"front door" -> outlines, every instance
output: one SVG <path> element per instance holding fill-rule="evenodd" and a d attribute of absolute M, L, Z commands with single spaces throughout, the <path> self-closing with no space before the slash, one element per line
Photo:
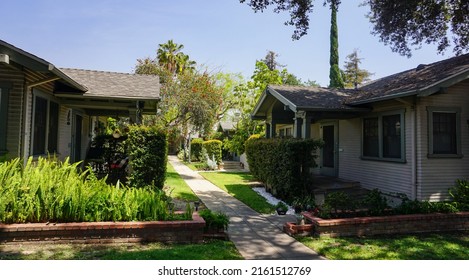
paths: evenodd
<path fill-rule="evenodd" d="M 338 173 L 337 142 L 338 142 L 337 135 L 337 123 L 324 123 L 321 127 L 321 132 L 324 145 L 322 149 L 320 163 L 321 161 L 321 174 L 323 175 L 337 177 Z"/>

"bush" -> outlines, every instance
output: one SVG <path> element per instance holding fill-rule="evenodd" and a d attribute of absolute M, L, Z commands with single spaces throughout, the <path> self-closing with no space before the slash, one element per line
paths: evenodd
<path fill-rule="evenodd" d="M 138 126 L 131 126 L 129 132 L 127 141 L 130 159 L 129 164 L 131 169 L 131 173 L 129 181 L 130 186 L 135 187 L 155 186 L 157 188 L 162 189 L 164 185 L 166 173 L 167 155 L 167 135 L 164 131 L 154 127 Z"/>
<path fill-rule="evenodd" d="M 466 210 L 469 210 L 469 183 L 467 180 L 457 179 L 456 184 L 453 188 L 449 189 L 449 193 L 452 198 L 454 202 L 458 203 L 463 208 Z"/>
<path fill-rule="evenodd" d="M 199 215 L 204 219 L 206 223 L 205 228 L 205 232 L 210 231 L 218 231 L 225 230 L 228 228 L 229 222 L 229 218 L 226 214 L 219 212 L 214 212 L 209 209 L 204 209 L 200 211 L 199 210 Z"/>
<path fill-rule="evenodd" d="M 369 215 L 377 216 L 385 214 L 386 210 L 390 208 L 387 202 L 387 200 L 378 189 L 374 189 L 368 193 L 361 203 L 360 203 L 362 207 L 366 208 L 368 211 Z"/>
<path fill-rule="evenodd" d="M 196 138 L 191 140 L 191 160 L 199 161 L 203 161 L 205 160 L 204 157 L 202 150 L 203 146 L 203 139 L 199 138 Z"/>
<path fill-rule="evenodd" d="M 51 222 L 84 222 L 107 221 L 144 221 L 171 220 L 175 217 L 169 211 L 170 198 L 166 196 L 162 190 L 150 188 L 129 188 L 120 184 L 114 185 L 106 185 L 106 178 L 97 179 L 90 169 L 83 173 L 78 172 L 80 163 L 70 164 L 68 159 L 64 162 L 40 158 L 35 162 L 30 158 L 26 165 L 22 166 L 20 159 L 16 159 L 9 162 L 0 163 L 0 222 L 6 223 Z"/>
<path fill-rule="evenodd" d="M 220 164 L 222 161 L 222 142 L 219 140 L 209 140 L 203 142 L 203 147 L 206 151 L 209 158 L 211 159 L 214 157 L 217 164 Z"/>
<path fill-rule="evenodd" d="M 316 166 L 314 151 L 322 145 L 321 141 L 309 139 L 257 139 L 253 137 L 246 141 L 246 150 L 247 158 L 251 173 L 255 177 L 266 185 L 269 190 L 277 197 L 285 201 L 290 202 L 296 197 L 307 195 L 310 193 L 310 187 L 312 183 L 312 178 L 311 169 Z"/>

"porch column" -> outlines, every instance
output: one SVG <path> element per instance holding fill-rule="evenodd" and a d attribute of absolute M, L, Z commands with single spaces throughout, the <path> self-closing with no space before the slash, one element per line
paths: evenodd
<path fill-rule="evenodd" d="M 273 120 L 271 122 L 271 138 L 275 138 L 276 136 L 276 126 L 277 122 Z"/>
<path fill-rule="evenodd" d="M 270 124 L 266 122 L 265 124 L 266 128 L 266 138 L 270 138 L 271 134 L 271 126 Z"/>
<path fill-rule="evenodd" d="M 302 131 L 303 119 L 304 111 L 300 111 L 295 113 L 294 124 L 294 138 L 300 139 L 301 137 L 302 139 Z"/>
<path fill-rule="evenodd" d="M 311 122 L 312 118 L 309 114 L 305 113 L 305 117 L 303 119 L 302 131 L 302 135 L 304 139 L 308 139 L 311 138 Z"/>

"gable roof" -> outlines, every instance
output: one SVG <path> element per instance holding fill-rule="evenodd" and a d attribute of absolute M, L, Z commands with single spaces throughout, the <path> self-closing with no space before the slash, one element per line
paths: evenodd
<path fill-rule="evenodd" d="M 415 95 L 422 96 L 427 96 L 436 93 L 441 90 L 457 83 L 465 79 L 469 78 L 469 53 L 426 65 L 422 64 L 413 69 L 388 76 L 374 81 L 359 88 L 360 94 L 353 95 L 347 102 L 347 104 L 356 105 L 395 98 Z"/>
<path fill-rule="evenodd" d="M 61 79 L 69 86 L 76 90 L 81 91 L 87 91 L 86 87 L 71 78 L 65 74 L 51 63 L 37 56 L 25 51 L 6 42 L 0 39 L 0 54 L 7 54 L 13 67 L 16 65 L 21 65 L 35 71 L 51 75 L 51 78 Z"/>
<path fill-rule="evenodd" d="M 301 110 L 312 111 L 335 111 L 350 112 L 364 110 L 366 109 L 358 106 L 374 102 L 415 95 L 420 97 L 427 96 L 443 91 L 444 89 L 464 80 L 469 78 L 469 53 L 426 65 L 422 64 L 413 69 L 408 70 L 379 79 L 369 83 L 357 89 L 333 89 L 329 88 L 277 85 L 269 85 L 258 101 L 251 115 L 255 118 L 265 117 L 267 111 L 277 100 L 286 106 L 294 112 Z"/>
<path fill-rule="evenodd" d="M 110 72 L 89 70 L 62 68 L 61 69 L 64 73 L 81 84 L 85 84 L 88 90 L 83 95 L 83 97 L 105 98 L 122 99 L 149 100 L 159 100 L 160 85 L 158 76 L 150 75 L 144 75 Z"/>

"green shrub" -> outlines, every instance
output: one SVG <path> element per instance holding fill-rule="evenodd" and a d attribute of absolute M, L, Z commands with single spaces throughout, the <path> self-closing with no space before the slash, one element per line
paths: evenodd
<path fill-rule="evenodd" d="M 204 161 L 204 156 L 202 150 L 204 140 L 200 138 L 196 138 L 191 140 L 191 159 L 197 161 Z"/>
<path fill-rule="evenodd" d="M 128 146 L 130 160 L 129 163 L 131 170 L 129 181 L 130 186 L 135 187 L 155 186 L 157 188 L 162 189 L 164 185 L 166 173 L 167 159 L 167 150 L 168 146 L 167 141 L 167 136 L 166 132 L 155 127 L 139 126 L 130 126 L 127 142 Z"/>
<path fill-rule="evenodd" d="M 387 200 L 378 189 L 373 189 L 372 191 L 368 192 L 364 199 L 360 203 L 362 207 L 366 208 L 368 211 L 369 215 L 376 216 L 384 215 L 386 210 L 390 208 L 387 202 Z"/>
<path fill-rule="evenodd" d="M 170 198 L 161 190 L 149 187 L 141 188 L 129 188 L 120 184 L 114 185 L 106 185 L 106 178 L 98 179 L 89 168 L 86 172 L 78 172 L 80 163 L 70 164 L 68 159 L 64 162 L 41 158 L 34 162 L 30 158 L 24 168 L 20 160 L 16 159 L 8 162 L 0 163 L 0 222 L 7 223 L 46 222 L 123 221 L 172 220 L 173 216 L 169 211 Z"/>
<path fill-rule="evenodd" d="M 209 158 L 211 159 L 214 157 L 217 164 L 220 164 L 222 161 L 222 142 L 219 140 L 209 140 L 203 142 L 203 147 L 206 151 Z"/>
<path fill-rule="evenodd" d="M 228 228 L 229 222 L 229 217 L 225 214 L 221 212 L 214 212 L 209 209 L 204 209 L 199 211 L 199 215 L 204 219 L 206 223 L 204 231 L 216 231 L 225 230 Z"/>
<path fill-rule="evenodd" d="M 311 169 L 317 166 L 315 160 L 317 156 L 313 153 L 322 145 L 321 141 L 309 139 L 257 139 L 253 137 L 246 141 L 246 150 L 247 158 L 251 173 L 259 180 L 263 182 L 272 192 L 277 197 L 285 201 L 290 202 L 296 197 L 309 194 L 312 181 Z"/>
<path fill-rule="evenodd" d="M 454 201 L 458 203 L 465 210 L 469 210 L 469 183 L 467 180 L 463 179 L 458 179 L 456 182 L 455 186 L 450 189 L 449 188 L 449 193 L 453 200 Z"/>

